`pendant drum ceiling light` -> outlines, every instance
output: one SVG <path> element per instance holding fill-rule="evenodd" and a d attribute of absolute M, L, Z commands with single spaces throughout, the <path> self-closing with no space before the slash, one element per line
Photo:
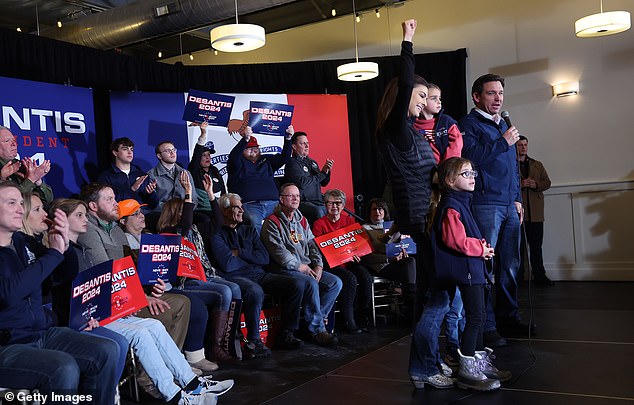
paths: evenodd
<path fill-rule="evenodd" d="M 210 33 L 211 45 L 215 50 L 226 52 L 244 52 L 254 50 L 265 45 L 265 29 L 259 25 L 249 24 L 238 24 L 238 13 L 237 0 L 235 0 L 236 23 L 224 25 L 212 29 Z"/>
<path fill-rule="evenodd" d="M 341 65 L 337 67 L 337 75 L 339 80 L 346 81 L 362 81 L 372 79 L 378 76 L 379 74 L 378 64 L 373 62 L 359 62 L 356 23 L 356 12 L 354 0 L 352 1 L 353 7 L 353 11 L 352 16 L 354 27 L 355 51 L 355 62 Z"/>
<path fill-rule="evenodd" d="M 600 5 L 600 13 L 587 16 L 580 19 L 575 22 L 575 30 L 576 36 L 582 38 L 604 36 L 616 34 L 628 30 L 631 26 L 630 12 L 626 11 L 621 11 L 603 12 L 603 5 L 601 0 Z"/>

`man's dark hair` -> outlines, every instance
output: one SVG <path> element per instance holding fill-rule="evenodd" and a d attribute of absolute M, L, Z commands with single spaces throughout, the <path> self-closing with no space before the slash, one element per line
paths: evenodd
<path fill-rule="evenodd" d="M 81 200 L 87 203 L 95 202 L 99 199 L 99 195 L 100 191 L 106 188 L 112 188 L 108 185 L 103 183 L 91 183 L 84 185 L 81 189 L 80 196 L 79 196 Z"/>
<path fill-rule="evenodd" d="M 122 146 L 134 147 L 134 144 L 132 140 L 126 137 L 122 137 L 113 140 L 110 145 L 110 150 L 115 152 L 118 151 L 119 147 Z"/>
<path fill-rule="evenodd" d="M 471 94 L 482 94 L 484 84 L 490 82 L 499 81 L 504 89 L 505 82 L 504 78 L 498 75 L 494 74 L 486 74 L 477 78 L 474 82 L 472 87 Z"/>
<path fill-rule="evenodd" d="M 525 141 L 529 142 L 528 141 L 527 137 L 523 135 L 519 135 L 519 137 L 518 141 Z"/>
<path fill-rule="evenodd" d="M 297 138 L 301 136 L 306 136 L 307 138 L 307 134 L 305 132 L 299 131 L 293 134 L 291 138 L 291 142 L 292 144 L 296 144 L 297 140 Z"/>

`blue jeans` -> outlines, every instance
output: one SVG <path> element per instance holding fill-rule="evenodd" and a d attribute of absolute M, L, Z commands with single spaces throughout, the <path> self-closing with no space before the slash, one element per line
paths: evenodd
<path fill-rule="evenodd" d="M 115 342 L 119 347 L 119 357 L 117 360 L 116 368 L 116 372 L 117 380 L 120 379 L 122 374 L 125 367 L 129 345 L 127 339 L 123 336 L 109 329 L 103 327 L 99 327 L 84 333 L 90 333 L 99 337 L 103 338 L 108 339 Z"/>
<path fill-rule="evenodd" d="M 262 200 L 260 201 L 252 201 L 243 203 L 244 214 L 246 215 L 249 221 L 256 229 L 259 235 L 261 230 L 264 219 L 273 213 L 274 209 L 278 205 L 279 201 L 277 200 Z"/>
<path fill-rule="evenodd" d="M 520 262 L 520 225 L 519 216 L 513 203 L 507 206 L 491 205 L 473 205 L 472 209 L 474 217 L 484 237 L 495 250 L 495 256 L 492 261 L 495 280 L 496 304 L 494 309 L 491 294 L 487 294 L 486 305 L 487 316 L 484 326 L 484 332 L 496 330 L 496 318 L 507 320 L 519 320 L 517 293 L 517 284 L 516 277 Z"/>
<path fill-rule="evenodd" d="M 303 300 L 303 306 L 304 318 L 308 324 L 308 328 L 311 333 L 316 334 L 326 330 L 324 320 L 330 312 L 342 287 L 342 281 L 337 276 L 323 271 L 321 278 L 318 283 L 313 277 L 291 269 L 283 269 L 281 273 L 289 275 L 303 282 L 304 293 Z"/>
<path fill-rule="evenodd" d="M 137 357 L 153 383 L 166 400 L 170 400 L 185 386 L 196 377 L 187 361 L 165 329 L 161 322 L 154 319 L 129 316 L 120 319 L 104 326 L 126 337 L 132 346 Z M 174 384 L 175 379 L 179 385 Z"/>
<path fill-rule="evenodd" d="M 463 303 L 460 291 L 457 287 L 455 293 L 453 300 L 451 301 L 450 308 L 445 317 L 447 341 L 447 352 L 451 354 L 455 355 L 460 347 L 460 337 L 464 329 L 465 323 L 463 316 Z"/>
<path fill-rule="evenodd" d="M 70 394 L 78 393 L 92 395 L 94 404 L 113 404 L 115 392 L 119 376 L 115 375 L 119 348 L 115 342 L 85 333 L 80 333 L 67 328 L 54 327 L 47 330 L 39 341 L 28 344 L 12 344 L 0 348 L 0 380 L 3 386 L 13 388 L 37 389 L 46 394 L 52 392 Z"/>
<path fill-rule="evenodd" d="M 422 314 L 415 327 L 411 343 L 409 363 L 409 375 L 417 377 L 429 377 L 439 373 L 437 362 L 439 354 L 438 340 L 442 323 L 445 316 L 449 310 L 450 299 L 447 290 L 433 288 L 425 306 Z"/>

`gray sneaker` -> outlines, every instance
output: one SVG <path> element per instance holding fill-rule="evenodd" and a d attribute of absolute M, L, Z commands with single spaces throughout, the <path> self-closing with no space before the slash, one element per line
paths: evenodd
<path fill-rule="evenodd" d="M 512 373 L 507 370 L 500 370 L 491 362 L 496 357 L 492 354 L 493 350 L 487 347 L 486 346 L 484 351 L 476 351 L 475 354 L 476 359 L 478 359 L 478 364 L 480 369 L 488 378 L 493 379 L 499 380 L 501 382 L 506 382 L 512 379 Z"/>

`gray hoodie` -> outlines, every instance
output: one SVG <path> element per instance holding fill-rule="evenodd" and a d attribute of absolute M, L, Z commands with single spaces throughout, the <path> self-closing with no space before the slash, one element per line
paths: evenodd
<path fill-rule="evenodd" d="M 316 266 L 323 266 L 322 258 L 317 246 L 314 241 L 314 236 L 308 223 L 299 210 L 294 212 L 292 220 L 289 220 L 278 205 L 272 215 L 265 219 L 261 232 L 260 238 L 265 246 L 268 250 L 272 261 L 282 269 L 298 271 L 300 264 L 306 264 L 313 268 Z"/>

